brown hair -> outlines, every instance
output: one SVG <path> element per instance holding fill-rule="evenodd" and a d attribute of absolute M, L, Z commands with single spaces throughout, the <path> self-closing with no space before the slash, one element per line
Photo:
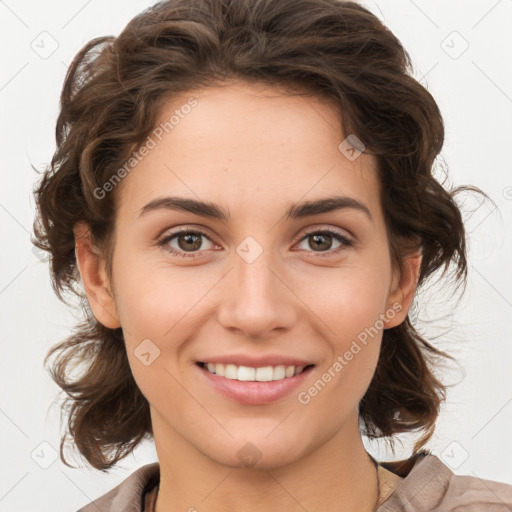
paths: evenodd
<path fill-rule="evenodd" d="M 154 128 L 162 102 L 177 94 L 236 79 L 284 87 L 289 91 L 306 91 L 332 100 L 342 113 L 342 133 L 355 135 L 377 159 L 382 203 L 393 264 L 402 269 L 403 258 L 412 251 L 423 251 L 418 287 L 440 268 L 444 274 L 453 262 L 456 282 L 466 284 L 467 271 L 465 233 L 462 216 L 453 196 L 462 190 L 484 193 L 472 186 L 447 190 L 433 176 L 434 162 L 444 142 L 444 125 L 438 106 L 426 88 L 413 78 L 410 57 L 397 38 L 371 12 L 356 3 L 333 0 L 171 0 L 158 3 L 135 17 L 118 37 L 99 37 L 86 44 L 72 62 L 64 83 L 56 132 L 57 150 L 34 191 L 38 210 L 34 223 L 35 245 L 51 254 L 51 280 L 57 296 L 65 302 L 62 292 L 68 290 L 81 297 L 86 319 L 76 325 L 73 334 L 50 350 L 45 360 L 59 354 L 49 371 L 55 381 L 68 395 L 62 410 L 68 412 L 68 430 L 62 437 L 59 454 L 66 465 L 63 448 L 69 434 L 89 465 L 104 471 L 129 454 L 145 436 L 153 436 L 148 403 L 137 386 L 130 371 L 121 328 L 109 330 L 93 317 L 82 291 L 75 256 L 73 226 L 79 221 L 88 222 L 96 245 L 105 251 L 109 277 L 116 205 L 114 193 L 99 198 L 95 191 L 110 179 Z M 434 374 L 434 367 L 450 355 L 434 347 L 414 329 L 409 316 L 398 326 L 384 331 L 379 361 L 370 385 L 358 408 L 363 434 L 375 438 L 389 438 L 401 432 L 424 432 L 413 448 L 417 452 L 432 436 L 446 388 Z M 81 368 L 81 374 L 72 379 L 71 370 Z"/>

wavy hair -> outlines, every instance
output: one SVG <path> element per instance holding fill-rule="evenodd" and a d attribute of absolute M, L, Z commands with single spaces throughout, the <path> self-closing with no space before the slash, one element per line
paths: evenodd
<path fill-rule="evenodd" d="M 50 273 L 53 289 L 63 303 L 65 290 L 81 298 L 85 319 L 76 324 L 71 335 L 50 349 L 44 362 L 55 356 L 49 373 L 67 396 L 60 412 L 67 414 L 67 428 L 61 439 L 60 456 L 65 465 L 64 446 L 69 437 L 91 466 L 104 472 L 132 451 L 142 439 L 153 435 L 148 403 L 131 375 L 121 328 L 108 329 L 96 320 L 84 296 L 75 255 L 74 224 L 85 220 L 98 247 L 105 252 L 108 276 L 112 276 L 111 261 L 117 192 L 100 197 L 95 192 L 109 180 L 154 129 L 162 103 L 178 94 L 236 80 L 282 87 L 287 91 L 311 94 L 330 99 L 340 111 L 343 134 L 354 134 L 377 159 L 383 209 L 392 263 L 401 271 L 404 256 L 421 249 L 422 255 L 418 288 L 439 269 L 444 277 L 452 263 L 456 282 L 465 286 L 467 277 L 466 238 L 462 216 L 454 195 L 464 190 L 485 194 L 471 185 L 448 190 L 434 177 L 435 161 L 444 143 L 444 124 L 439 108 L 429 91 L 413 77 L 411 58 L 397 38 L 373 13 L 355 2 L 332 0 L 171 0 L 159 2 L 132 19 L 118 37 L 98 37 L 86 44 L 75 57 L 64 80 L 56 129 L 56 151 L 34 188 L 37 209 L 32 243 L 50 254 Z M 453 357 L 435 347 L 417 332 L 409 316 L 399 326 L 384 330 L 379 360 L 371 383 L 359 406 L 360 429 L 367 437 L 392 439 L 395 434 L 414 431 L 422 434 L 413 447 L 416 453 L 431 437 L 447 388 L 433 373 L 442 360 Z M 71 375 L 76 368 L 82 369 L 79 375 Z"/>

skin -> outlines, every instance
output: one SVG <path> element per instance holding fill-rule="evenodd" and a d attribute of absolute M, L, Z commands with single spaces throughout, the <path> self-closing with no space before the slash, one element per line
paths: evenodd
<path fill-rule="evenodd" d="M 233 82 L 193 93 L 199 103 L 151 150 L 115 190 L 119 200 L 112 279 L 108 278 L 101 253 L 92 244 L 86 224 L 78 223 L 75 228 L 79 269 L 96 320 L 111 328 L 122 326 L 132 374 L 149 403 L 161 476 L 156 512 L 193 510 L 204 511 L 319 510 L 372 511 L 377 498 L 376 471 L 362 443 L 356 407 L 368 388 L 377 364 L 383 329 L 307 404 L 298 403 L 297 394 L 309 388 L 378 316 L 399 303 L 402 310 L 384 321 L 383 328 L 395 327 L 405 319 L 415 292 L 421 256 L 417 253 L 407 258 L 402 275 L 393 270 L 380 200 L 375 158 L 364 153 L 351 162 L 337 147 L 345 138 L 341 132 L 339 112 L 326 100 L 316 97 L 292 96 L 269 86 Z M 228 353 L 293 355 L 315 363 L 303 386 L 278 401 L 263 405 L 242 404 L 220 394 L 198 375 L 197 360 Z M 152 199 L 170 195 L 215 202 L 232 214 L 227 222 L 171 210 L 155 210 L 139 218 L 140 209 Z M 290 221 L 283 216 L 290 203 L 327 197 L 334 194 L 355 197 L 369 208 L 373 221 L 356 209 L 344 209 Z M 194 259 L 172 255 L 156 241 L 180 226 L 205 232 Z M 335 253 L 341 242 L 327 235 L 327 251 L 321 251 L 306 231 L 332 228 L 356 243 Z M 235 250 L 248 235 L 256 239 L 263 253 L 249 264 Z M 161 353 L 149 366 L 143 365 L 133 351 L 148 337 Z M 261 456 L 253 466 L 244 467 L 238 453 L 248 442 L 255 446 Z M 188 101 L 190 92 L 167 102 L 161 112 L 162 122 Z M 381 485 L 388 496 L 402 480 L 381 467 Z M 187 241 L 176 237 L 166 245 L 186 254 Z"/>

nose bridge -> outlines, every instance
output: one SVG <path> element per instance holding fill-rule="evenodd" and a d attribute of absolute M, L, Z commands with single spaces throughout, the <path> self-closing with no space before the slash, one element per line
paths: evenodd
<path fill-rule="evenodd" d="M 236 249 L 237 253 L 234 257 L 234 268 L 231 273 L 229 291 L 223 298 L 220 305 L 219 320 L 225 328 L 236 328 L 244 332 L 247 336 L 256 337 L 262 337 L 272 330 L 278 328 L 290 328 L 296 320 L 293 296 L 285 284 L 284 276 L 279 275 L 280 264 L 273 257 L 273 252 L 271 248 L 264 249 L 253 237 L 247 237 Z"/>

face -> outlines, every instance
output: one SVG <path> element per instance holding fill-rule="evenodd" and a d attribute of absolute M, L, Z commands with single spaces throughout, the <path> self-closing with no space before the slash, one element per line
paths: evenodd
<path fill-rule="evenodd" d="M 119 200 L 113 258 L 112 303 L 99 293 L 90 302 L 97 319 L 111 327 L 122 326 L 131 370 L 138 385 L 149 402 L 157 449 L 199 453 L 220 464 L 238 467 L 245 456 L 260 459 L 260 467 L 279 467 L 295 461 L 336 440 L 347 424 L 357 424 L 357 407 L 372 378 L 377 363 L 383 329 L 399 324 L 405 317 L 415 279 L 396 275 L 392 270 L 379 190 L 375 158 L 363 153 L 353 160 L 339 146 L 344 140 L 336 107 L 319 98 L 290 96 L 269 87 L 234 83 L 176 97 L 162 109 L 159 123 L 165 123 L 178 110 L 172 129 L 160 130 L 151 147 L 115 191 Z"/>

